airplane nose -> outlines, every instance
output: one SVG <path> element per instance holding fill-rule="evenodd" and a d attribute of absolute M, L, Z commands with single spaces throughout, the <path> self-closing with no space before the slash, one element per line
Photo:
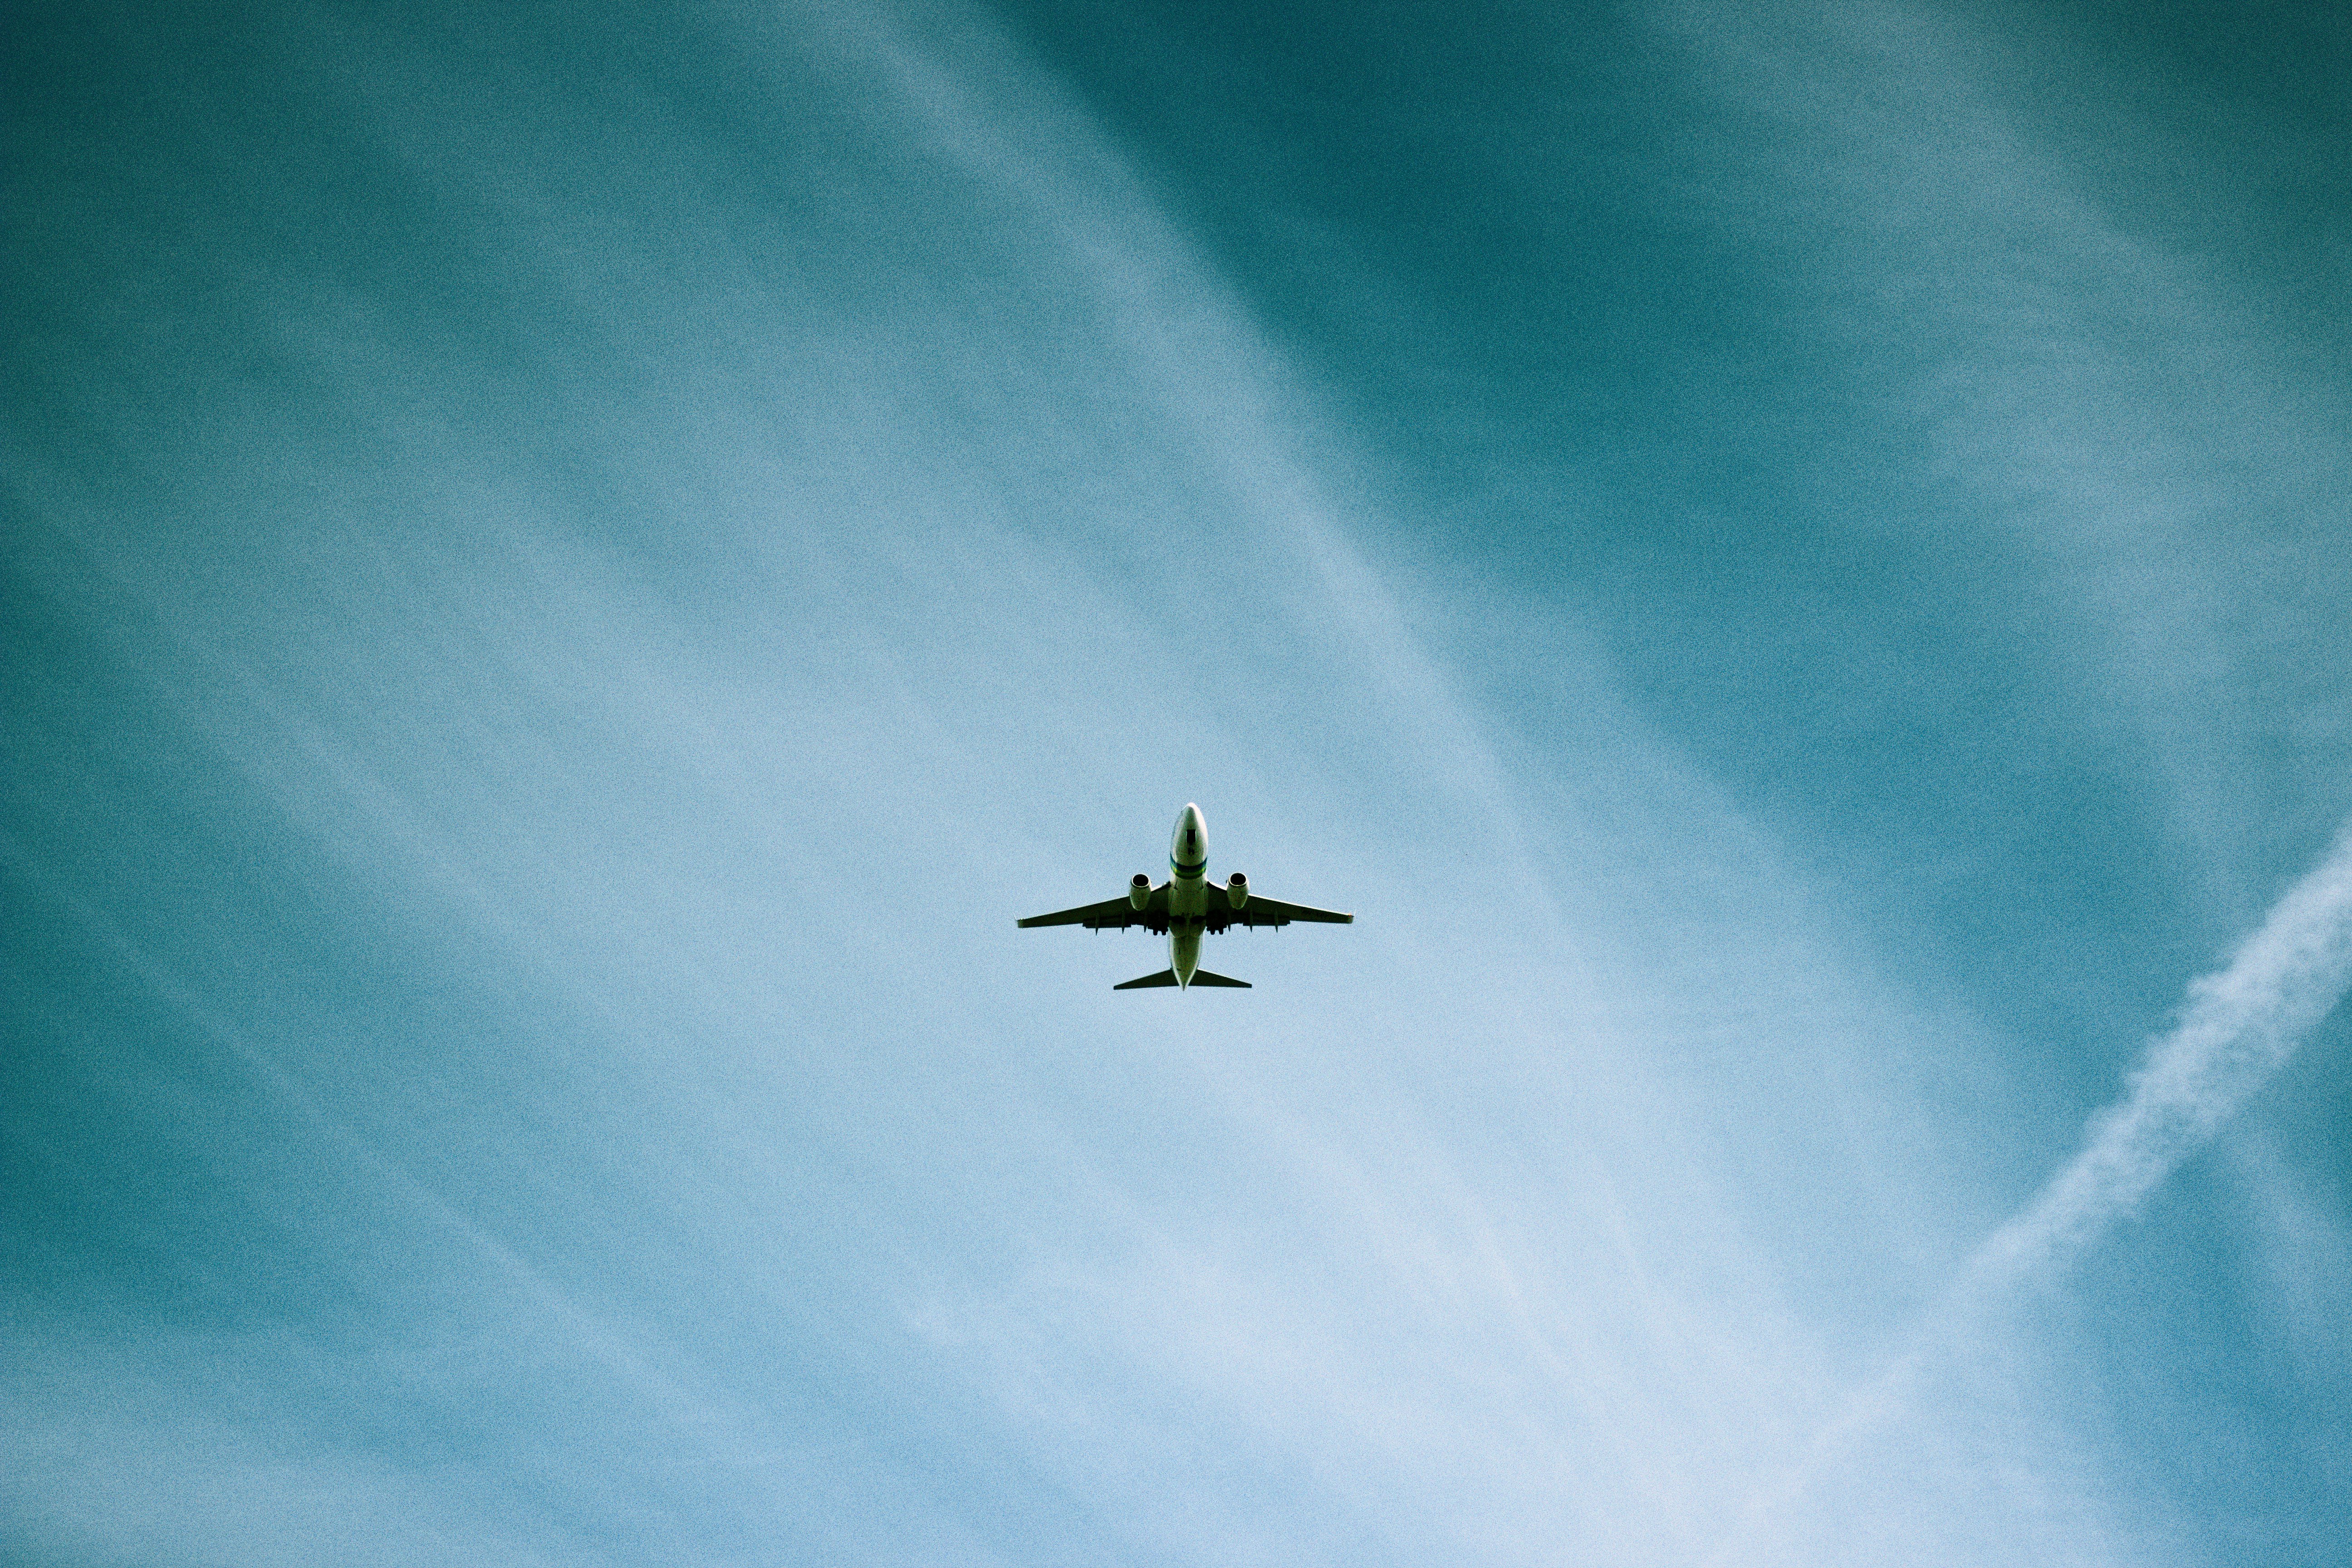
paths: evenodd
<path fill-rule="evenodd" d="M 1188 803 L 1178 818 L 1171 846 L 1176 859 L 1188 864 L 1199 864 L 1204 860 L 1203 849 L 1205 836 L 1204 823 L 1197 805 Z"/>

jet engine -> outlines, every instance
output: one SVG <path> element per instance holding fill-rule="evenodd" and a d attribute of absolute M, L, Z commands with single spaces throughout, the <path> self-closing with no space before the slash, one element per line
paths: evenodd
<path fill-rule="evenodd" d="M 1226 887 L 1227 899 L 1231 908 L 1240 910 L 1245 906 L 1249 892 L 1247 879 L 1244 874 L 1238 870 L 1230 874 Z"/>
<path fill-rule="evenodd" d="M 1152 886 L 1150 876 L 1145 873 L 1137 873 L 1129 880 L 1129 896 L 1131 906 L 1138 910 L 1145 910 L 1150 900 Z"/>

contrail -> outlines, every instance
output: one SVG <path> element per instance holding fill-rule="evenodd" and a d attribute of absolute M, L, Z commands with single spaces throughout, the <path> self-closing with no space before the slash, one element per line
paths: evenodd
<path fill-rule="evenodd" d="M 2036 1277 L 2056 1273 L 2094 1247 L 2106 1231 L 2200 1147 L 2284 1064 L 2352 986 L 2352 820 L 2347 820 L 2323 860 L 2286 893 L 2224 968 L 2191 982 L 2178 1025 L 2152 1041 L 2124 1097 L 2091 1118 L 2081 1152 L 2018 1214 L 1979 1246 L 1940 1300 L 1911 1328 L 1904 1352 L 1851 1396 L 1780 1479 L 1751 1499 L 1738 1524 L 1706 1561 L 1712 1565 L 1737 1562 L 1769 1516 L 1790 1504 L 1867 1433 L 1901 1415 L 1924 1368 L 1974 1314 Z"/>
<path fill-rule="evenodd" d="M 2200 1146 L 2285 1063 L 2352 985 L 2352 822 L 2347 822 L 2324 860 L 2288 891 L 2224 969 L 2192 982 L 2179 1025 L 2152 1043 L 2124 1099 L 2092 1118 L 2082 1152 L 2043 1188 L 2033 1203 L 1987 1239 L 1973 1255 L 1954 1289 L 1962 1297 L 1993 1291 L 2036 1272 L 2063 1267 L 2095 1244 L 2111 1223 L 2126 1213 Z"/>

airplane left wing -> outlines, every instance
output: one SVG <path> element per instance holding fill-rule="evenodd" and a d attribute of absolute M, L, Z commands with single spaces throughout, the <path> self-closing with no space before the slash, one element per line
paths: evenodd
<path fill-rule="evenodd" d="M 1230 926 L 1258 927 L 1279 927 L 1296 921 L 1352 924 L 1353 913 L 1344 913 L 1293 904 L 1258 895 L 1253 891 L 1241 909 L 1213 910 L 1206 915 L 1206 929 L 1213 932 L 1223 931 Z"/>

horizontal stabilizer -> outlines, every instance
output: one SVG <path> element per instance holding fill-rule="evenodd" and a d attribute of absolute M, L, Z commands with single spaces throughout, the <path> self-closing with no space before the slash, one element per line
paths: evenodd
<path fill-rule="evenodd" d="M 1114 985 L 1113 990 L 1166 987 L 1177 986 L 1179 983 L 1171 968 Z M 1203 971 L 1195 971 L 1191 984 L 1220 987 L 1252 988 L 1250 983 L 1233 979 Z"/>

